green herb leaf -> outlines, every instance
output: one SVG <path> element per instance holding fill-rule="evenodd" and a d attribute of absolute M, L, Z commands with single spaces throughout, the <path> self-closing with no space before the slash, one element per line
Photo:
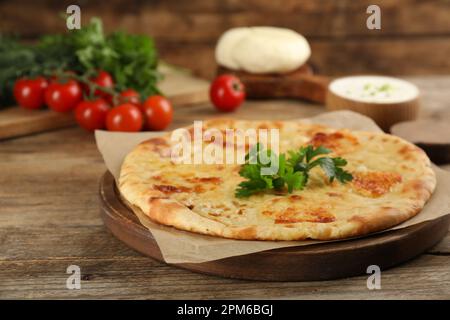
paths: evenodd
<path fill-rule="evenodd" d="M 288 168 L 288 169 L 283 177 L 283 179 L 286 183 L 288 188 L 288 192 L 291 193 L 295 190 L 302 189 L 303 189 L 305 182 L 306 178 L 304 174 L 298 171 L 294 172 L 293 168 L 292 167 Z"/>
<path fill-rule="evenodd" d="M 332 158 L 320 158 L 316 160 L 324 172 L 328 177 L 331 183 L 334 180 L 336 172 L 336 168 L 334 162 Z"/>
<path fill-rule="evenodd" d="M 235 193 L 236 198 L 237 197 L 247 197 L 254 194 L 262 191 L 266 189 L 266 184 L 264 180 L 260 179 L 254 179 L 252 180 L 244 181 L 240 183 L 238 188 Z"/>
<path fill-rule="evenodd" d="M 353 176 L 342 168 L 347 164 L 346 160 L 340 157 L 318 157 L 333 152 L 322 146 L 315 148 L 311 144 L 305 147 L 301 147 L 297 152 L 293 151 L 288 151 L 289 157 L 287 160 L 285 154 L 277 156 L 270 150 L 264 150 L 260 144 L 256 144 L 246 156 L 246 163 L 241 168 L 239 173 L 243 177 L 247 179 L 239 184 L 236 190 L 236 197 L 248 197 L 255 194 L 274 189 L 280 191 L 287 189 L 287 192 L 291 193 L 295 190 L 302 190 L 306 185 L 308 181 L 310 171 L 315 167 L 319 166 L 324 172 L 332 183 L 335 179 L 342 183 L 345 183 L 352 180 Z M 262 168 L 276 167 L 274 161 L 278 162 L 277 171 L 270 175 L 262 175 Z M 265 151 L 270 159 L 269 163 L 262 164 L 261 159 L 261 153 Z"/>
<path fill-rule="evenodd" d="M 306 158 L 306 162 L 308 163 L 314 158 L 317 156 L 331 153 L 331 150 L 328 149 L 322 146 L 320 146 L 315 149 L 314 148 L 312 145 L 308 145 L 305 149 Z"/>

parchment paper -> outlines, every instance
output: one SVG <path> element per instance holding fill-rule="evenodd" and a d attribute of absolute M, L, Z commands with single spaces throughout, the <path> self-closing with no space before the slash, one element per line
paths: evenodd
<path fill-rule="evenodd" d="M 156 224 L 143 214 L 137 213 L 139 220 L 151 232 L 159 246 L 164 259 L 168 263 L 198 263 L 278 248 L 296 246 L 301 246 L 322 243 L 331 241 L 255 241 L 233 240 L 195 234 Z M 124 157 L 139 143 L 147 139 L 164 134 L 160 132 L 124 133 L 111 132 L 97 130 L 95 134 L 97 145 L 109 170 L 117 180 Z M 437 185 L 434 193 L 421 212 L 414 217 L 397 226 L 381 232 L 403 228 L 426 221 L 435 219 L 450 213 L 450 173 L 434 166 L 432 166 L 437 176 Z M 350 111 L 338 111 L 323 114 L 309 119 L 299 119 L 299 121 L 319 123 L 338 128 L 347 128 L 355 130 L 362 130 L 376 132 L 383 131 L 369 118 Z"/>

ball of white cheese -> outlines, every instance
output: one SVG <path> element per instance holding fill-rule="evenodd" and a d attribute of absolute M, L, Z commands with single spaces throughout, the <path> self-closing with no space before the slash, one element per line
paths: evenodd
<path fill-rule="evenodd" d="M 217 63 L 222 66 L 235 70 L 243 70 L 248 72 L 261 74 L 266 73 L 285 73 L 296 70 L 307 61 L 311 53 L 310 47 L 306 39 L 295 31 L 289 29 L 272 27 L 241 27 L 228 30 L 221 36 L 216 47 L 215 55 Z"/>

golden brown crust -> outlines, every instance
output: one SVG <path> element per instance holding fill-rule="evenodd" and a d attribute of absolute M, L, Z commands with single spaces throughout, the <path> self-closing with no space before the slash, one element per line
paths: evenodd
<path fill-rule="evenodd" d="M 238 199 L 233 196 L 236 186 L 242 179 L 238 173 L 239 165 L 174 165 L 167 156 L 170 145 L 169 135 L 149 140 L 136 147 L 126 158 L 123 164 L 119 180 L 119 188 L 122 195 L 133 208 L 138 208 L 157 223 L 197 233 L 236 239 L 255 240 L 292 240 L 315 239 L 324 240 L 339 239 L 359 236 L 389 228 L 411 218 L 421 210 L 435 188 L 436 180 L 428 159 L 422 150 L 397 137 L 385 134 L 337 130 L 323 126 L 298 122 L 240 121 L 229 119 L 216 119 L 206 122 L 204 127 L 217 129 L 236 128 L 245 130 L 249 128 L 280 128 L 280 151 L 323 140 L 334 153 L 348 159 L 348 169 L 355 175 L 355 180 L 345 185 L 334 182 L 330 184 L 319 171 L 314 172 L 306 189 L 289 195 L 266 194 L 253 196 L 248 199 Z M 229 147 L 224 143 L 223 148 Z"/>

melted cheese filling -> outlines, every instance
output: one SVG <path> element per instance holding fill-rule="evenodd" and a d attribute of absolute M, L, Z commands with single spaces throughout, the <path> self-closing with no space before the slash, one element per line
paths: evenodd
<path fill-rule="evenodd" d="M 198 214 L 228 225 L 250 225 L 254 223 L 271 225 L 278 224 L 293 226 L 297 223 L 330 223 L 348 217 L 349 212 L 357 213 L 361 211 L 368 212 L 374 211 L 381 206 L 388 206 L 393 203 L 400 205 L 408 198 L 408 193 L 399 196 L 399 192 L 404 192 L 403 186 L 405 182 L 413 181 L 417 175 L 414 164 L 416 154 L 407 152 L 408 158 L 403 157 L 406 151 L 399 151 L 400 139 L 395 137 L 382 134 L 374 135 L 363 133 L 355 135 L 346 130 L 334 130 L 328 128 L 292 125 L 286 123 L 280 132 L 280 151 L 285 152 L 307 144 L 324 145 L 333 150 L 332 156 L 338 155 L 347 159 L 348 165 L 344 168 L 354 174 L 354 180 L 346 185 L 335 181 L 331 184 L 319 168 L 313 169 L 306 189 L 288 194 L 264 193 L 242 199 L 234 196 L 236 186 L 244 179 L 238 175 L 240 165 L 207 164 L 175 164 L 171 162 L 167 144 L 150 142 L 147 144 L 150 151 L 144 161 L 135 161 L 142 169 L 139 174 L 149 190 L 159 190 L 162 196 L 172 197 Z"/>

